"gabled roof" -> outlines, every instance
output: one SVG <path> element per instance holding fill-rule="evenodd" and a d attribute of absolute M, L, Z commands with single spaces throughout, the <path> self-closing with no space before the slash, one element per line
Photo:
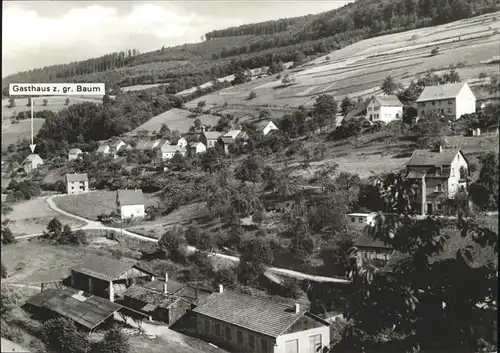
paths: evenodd
<path fill-rule="evenodd" d="M 70 149 L 68 153 L 71 154 L 79 154 L 83 153 L 81 149 L 77 148 L 72 148 L 74 149 Z"/>
<path fill-rule="evenodd" d="M 389 245 L 384 243 L 382 240 L 373 238 L 373 237 L 363 232 L 356 241 L 355 240 L 354 246 L 360 248 L 372 248 L 387 249 L 391 249 L 393 248 Z"/>
<path fill-rule="evenodd" d="M 143 140 L 139 140 L 136 145 L 136 149 L 139 150 L 145 150 L 147 145 L 148 141 Z"/>
<path fill-rule="evenodd" d="M 110 281 L 115 279 L 133 267 L 136 263 L 135 261 L 127 260 L 118 260 L 94 255 L 90 255 L 79 265 L 71 268 L 71 272 L 72 271 L 107 281 Z"/>
<path fill-rule="evenodd" d="M 107 144 L 103 144 L 99 146 L 97 150 L 97 152 L 104 152 L 110 149 L 110 146 Z"/>
<path fill-rule="evenodd" d="M 111 148 L 115 148 L 119 146 L 119 145 L 123 145 L 125 144 L 124 141 L 120 140 L 115 140 L 109 143 L 109 144 Z"/>
<path fill-rule="evenodd" d="M 449 149 L 443 149 L 442 152 L 436 152 L 428 150 L 415 150 L 412 156 L 408 162 L 407 161 L 407 166 L 424 166 L 428 167 L 439 166 L 450 166 L 458 152 L 462 154 L 461 150 Z"/>
<path fill-rule="evenodd" d="M 422 102 L 443 99 L 449 99 L 456 98 L 462 88 L 466 83 L 459 82 L 461 83 L 452 83 L 434 86 L 426 86 L 421 94 L 417 100 L 417 102 Z"/>
<path fill-rule="evenodd" d="M 223 143 L 226 144 L 232 144 L 236 142 L 231 136 L 221 136 L 220 138 Z"/>
<path fill-rule="evenodd" d="M 47 309 L 59 315 L 67 318 L 85 327 L 90 330 L 92 330 L 117 311 L 123 307 L 99 297 L 94 296 L 71 288 L 66 288 L 62 290 L 48 289 L 39 293 L 28 299 L 26 303 Z"/>
<path fill-rule="evenodd" d="M 66 174 L 66 178 L 67 182 L 88 182 L 88 177 L 86 173 L 78 174 L 74 173 L 76 174 Z"/>
<path fill-rule="evenodd" d="M 403 105 L 400 101 L 396 95 L 380 95 L 378 96 L 374 96 L 373 98 L 382 106 L 393 106 L 402 107 Z"/>
<path fill-rule="evenodd" d="M 215 293 L 209 296 L 205 304 L 199 306 L 193 310 L 196 313 L 212 318 L 256 332 L 272 337 L 277 337 L 281 335 L 291 326 L 306 314 L 307 310 L 301 309 L 297 314 L 291 306 L 269 300 L 227 290 L 222 293 Z"/>
<path fill-rule="evenodd" d="M 221 137 L 229 137 L 233 139 L 237 139 L 236 138 L 241 132 L 241 130 L 230 130 Z"/>
<path fill-rule="evenodd" d="M 257 121 L 254 125 L 257 132 L 258 131 L 263 131 L 272 121 L 266 119 L 266 120 Z"/>
<path fill-rule="evenodd" d="M 140 301 L 146 304 L 150 304 L 149 310 L 152 311 L 158 307 L 167 309 L 169 307 L 174 303 L 182 299 L 170 293 L 165 294 L 161 292 L 138 285 L 133 285 L 126 290 L 123 295 Z"/>
<path fill-rule="evenodd" d="M 118 200 L 120 206 L 131 205 L 141 205 L 145 203 L 144 196 L 142 190 L 138 189 L 140 190 L 117 190 Z"/>
<path fill-rule="evenodd" d="M 23 162 L 23 164 L 27 163 L 31 163 L 32 161 L 41 160 L 43 161 L 41 157 L 37 154 L 31 154 L 27 156 Z"/>
<path fill-rule="evenodd" d="M 203 133 L 203 134 L 207 140 L 217 140 L 221 135 L 221 133 L 216 131 L 207 131 Z"/>
<path fill-rule="evenodd" d="M 205 145 L 201 142 L 195 142 L 191 144 L 190 147 L 191 148 L 195 148 L 200 146 L 204 146 Z"/>

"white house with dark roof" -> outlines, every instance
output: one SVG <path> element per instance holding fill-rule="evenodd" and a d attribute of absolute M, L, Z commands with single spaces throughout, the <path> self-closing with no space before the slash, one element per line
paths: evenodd
<path fill-rule="evenodd" d="M 157 157 L 163 161 L 169 160 L 171 159 L 178 153 L 183 156 L 186 156 L 187 152 L 187 149 L 183 147 L 179 147 L 174 145 L 164 144 L 162 147 L 157 150 Z"/>
<path fill-rule="evenodd" d="M 88 177 L 86 173 L 82 173 L 84 174 L 66 174 L 67 192 L 68 196 L 69 195 L 77 194 L 87 192 L 89 191 L 89 182 Z"/>
<path fill-rule="evenodd" d="M 37 154 L 29 154 L 23 162 L 22 165 L 26 173 L 29 173 L 38 168 L 38 167 L 44 163 L 42 158 Z"/>
<path fill-rule="evenodd" d="M 220 291 L 209 296 L 204 304 L 198 306 L 193 311 L 196 316 L 197 332 L 202 338 L 217 345 L 239 352 L 282 353 L 321 352 L 323 348 L 330 346 L 330 326 L 328 322 L 302 308 L 299 304 L 289 305 L 232 291 L 226 291 L 220 286 Z"/>
<path fill-rule="evenodd" d="M 403 113 L 403 105 L 398 98 L 394 95 L 381 95 L 377 96 L 372 96 L 369 101 L 367 107 L 366 119 L 372 122 L 376 122 L 378 121 L 386 123 L 393 121 L 398 121 L 402 119 Z"/>
<path fill-rule="evenodd" d="M 68 151 L 68 160 L 70 161 L 78 159 L 83 153 L 81 149 L 77 148 L 73 148 Z"/>
<path fill-rule="evenodd" d="M 444 149 L 440 146 L 439 149 L 434 151 L 428 150 L 415 150 L 409 161 L 406 163 L 406 177 L 414 181 L 419 185 L 419 189 L 416 202 L 415 207 L 420 208 L 422 215 L 431 214 L 442 211 L 441 199 L 446 198 L 452 198 L 460 191 L 467 191 L 469 177 L 470 175 L 469 164 L 465 156 L 461 150 L 451 149 Z"/>
<path fill-rule="evenodd" d="M 466 82 L 460 83 L 453 83 L 434 86 L 427 86 L 423 91 L 417 100 L 417 112 L 419 117 L 423 117 L 436 114 L 455 120 L 459 119 L 462 115 L 474 113 L 476 112 L 476 97 Z"/>
<path fill-rule="evenodd" d="M 206 146 L 201 142 L 194 142 L 189 145 L 189 152 L 190 156 L 193 156 L 197 154 L 202 153 L 206 151 Z"/>
<path fill-rule="evenodd" d="M 255 130 L 265 136 L 270 133 L 270 132 L 275 130 L 279 130 L 279 128 L 270 120 L 263 120 L 259 121 L 254 124 L 255 128 Z"/>
<path fill-rule="evenodd" d="M 117 204 L 118 210 L 122 220 L 127 219 L 140 219 L 145 217 L 145 199 L 142 190 L 134 190 L 117 190 Z"/>
<path fill-rule="evenodd" d="M 176 141 L 175 146 L 185 148 L 187 148 L 188 142 L 184 137 L 181 137 Z"/>
<path fill-rule="evenodd" d="M 202 133 L 202 134 L 200 141 L 204 143 L 207 149 L 215 147 L 217 143 L 219 138 L 222 134 L 220 132 L 214 131 L 206 131 Z"/>

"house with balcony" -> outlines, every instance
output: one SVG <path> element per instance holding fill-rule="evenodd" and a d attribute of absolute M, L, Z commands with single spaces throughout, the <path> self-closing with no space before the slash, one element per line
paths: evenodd
<path fill-rule="evenodd" d="M 267 299 L 259 298 L 229 290 L 224 290 L 223 286 L 219 286 L 219 292 L 211 294 L 202 305 L 197 306 L 193 311 L 195 315 L 198 335 L 207 341 L 236 352 L 283 353 L 320 352 L 330 344 L 330 323 L 304 309 L 299 304 L 288 305 Z"/>
<path fill-rule="evenodd" d="M 436 114 L 455 121 L 465 114 L 476 113 L 476 97 L 466 82 L 462 82 L 460 83 L 453 83 L 434 86 L 427 86 L 423 91 L 417 100 L 417 113 L 419 117 L 431 116 Z"/>
<path fill-rule="evenodd" d="M 381 122 L 388 123 L 394 121 L 401 121 L 403 114 L 403 105 L 396 95 L 380 95 L 378 96 L 372 96 L 369 101 L 367 105 L 366 119 L 372 122 Z"/>
<path fill-rule="evenodd" d="M 414 181 L 419 187 L 414 206 L 420 210 L 421 215 L 430 215 L 442 212 L 443 207 L 442 200 L 447 198 L 451 199 L 460 191 L 467 191 L 468 187 L 468 182 L 470 174 L 468 161 L 461 150 L 453 149 L 445 149 L 440 145 L 436 150 L 415 150 L 412 155 L 406 166 L 406 178 Z"/>
<path fill-rule="evenodd" d="M 90 191 L 89 190 L 89 182 L 88 177 L 86 173 L 82 173 L 84 174 L 66 174 L 67 192 L 68 195 L 78 194 L 82 193 Z"/>

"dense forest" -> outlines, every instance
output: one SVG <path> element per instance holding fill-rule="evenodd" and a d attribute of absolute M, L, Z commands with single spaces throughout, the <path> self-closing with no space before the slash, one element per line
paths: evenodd
<path fill-rule="evenodd" d="M 233 74 L 238 68 L 249 69 L 257 68 L 281 61 L 302 61 L 307 56 L 312 57 L 336 50 L 360 40 L 380 35 L 445 23 L 498 10 L 500 5 L 496 0 L 395 0 L 388 3 L 374 0 L 359 0 L 342 7 L 322 14 L 246 25 L 210 32 L 205 35 L 207 41 L 195 44 L 188 44 L 141 54 L 134 50 L 106 55 L 98 58 L 62 65 L 51 66 L 11 75 L 3 79 L 4 96 L 9 83 L 16 82 L 105 82 L 110 89 L 138 84 L 167 83 L 171 86 L 168 93 L 172 94 L 222 76 Z"/>

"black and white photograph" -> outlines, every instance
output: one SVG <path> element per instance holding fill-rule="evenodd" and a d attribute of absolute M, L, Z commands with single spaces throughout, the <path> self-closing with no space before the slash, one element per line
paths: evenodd
<path fill-rule="evenodd" d="M 34 353 L 497 353 L 500 66 L 500 2 L 496 0 L 259 0 L 95 1 L 7 0 L 2 2 L 1 252 L 1 352 Z"/>

